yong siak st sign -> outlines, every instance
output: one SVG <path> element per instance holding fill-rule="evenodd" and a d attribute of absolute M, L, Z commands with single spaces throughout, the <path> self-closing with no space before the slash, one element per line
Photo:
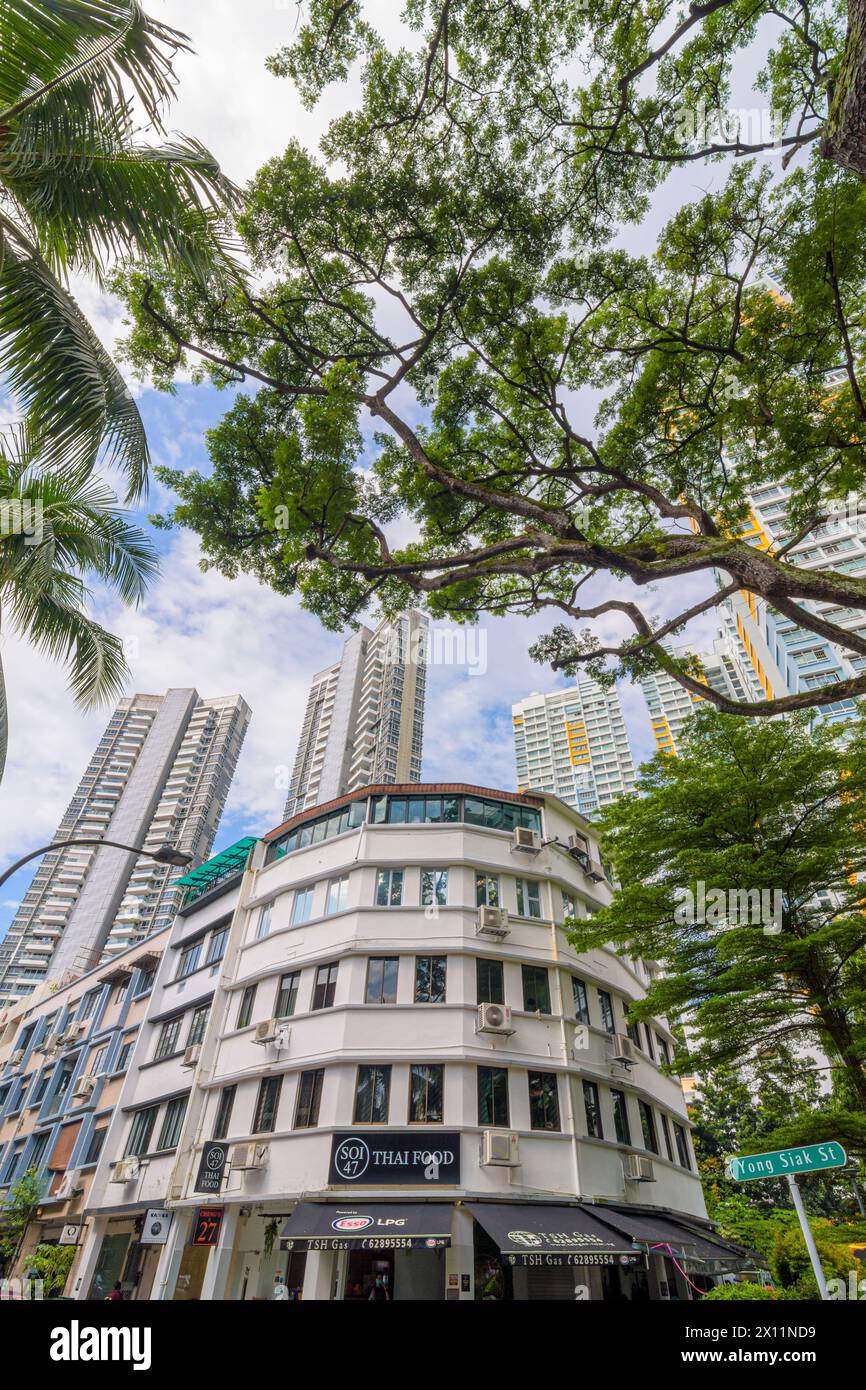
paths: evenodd
<path fill-rule="evenodd" d="M 404 1134 L 387 1131 L 336 1133 L 333 1137 L 329 1176 L 329 1185 L 381 1186 L 408 1185 L 458 1185 L 460 1181 L 460 1133 L 414 1131 Z"/>

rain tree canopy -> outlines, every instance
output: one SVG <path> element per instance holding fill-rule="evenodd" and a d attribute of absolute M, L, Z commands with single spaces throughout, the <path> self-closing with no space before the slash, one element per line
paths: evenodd
<path fill-rule="evenodd" d="M 332 121 L 317 155 L 293 142 L 253 178 L 236 228 L 251 262 L 246 283 L 215 272 L 206 286 L 186 269 L 134 268 L 120 278 L 130 313 L 129 359 L 167 389 L 180 371 L 243 387 L 209 437 L 212 472 L 162 471 L 180 501 L 164 523 L 191 526 L 201 537 L 205 561 L 231 576 L 244 569 L 303 602 L 334 628 L 356 619 L 373 600 L 387 612 L 417 601 L 437 616 L 548 612 L 557 620 L 533 654 L 570 673 L 580 667 L 606 679 L 661 667 L 724 711 L 768 715 L 866 692 L 866 674 L 811 691 L 746 703 L 710 690 L 661 643 L 737 589 L 752 592 L 803 628 L 866 657 L 866 639 L 827 616 L 866 609 L 866 582 L 843 570 L 805 570 L 791 553 L 864 478 L 863 314 L 866 285 L 866 182 L 821 153 L 819 139 L 845 27 L 831 8 L 792 9 L 758 81 L 784 113 L 787 166 L 726 148 L 711 188 L 677 209 L 641 255 L 621 224 L 640 217 L 682 143 L 669 128 L 675 105 L 724 105 L 741 46 L 762 39 L 765 7 L 715 3 L 690 8 L 680 38 L 644 63 L 667 6 L 584 3 L 411 3 L 408 47 L 392 53 L 365 22 L 363 4 L 320 0 L 290 48 L 271 60 L 312 101 L 360 64 L 361 102 Z M 749 488 L 771 480 L 792 490 L 784 543 L 773 553 L 748 544 Z"/>

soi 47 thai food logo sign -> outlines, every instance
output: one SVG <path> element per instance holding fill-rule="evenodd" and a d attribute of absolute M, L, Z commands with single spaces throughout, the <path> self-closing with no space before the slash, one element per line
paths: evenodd
<path fill-rule="evenodd" d="M 329 1184 L 378 1185 L 457 1185 L 460 1181 L 460 1133 L 413 1132 L 409 1135 L 372 1131 L 360 1137 L 357 1132 L 337 1134 L 333 1137 L 329 1179 Z"/>

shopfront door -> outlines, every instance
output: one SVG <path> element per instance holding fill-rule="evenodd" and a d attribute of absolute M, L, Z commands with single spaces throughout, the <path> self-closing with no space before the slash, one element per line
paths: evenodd
<path fill-rule="evenodd" d="M 116 1234 L 107 1234 L 103 1239 L 88 1296 L 92 1300 L 103 1300 L 108 1298 L 116 1283 L 121 1280 L 126 1260 L 127 1252 L 131 1238 L 131 1232 Z"/>
<path fill-rule="evenodd" d="M 350 1250 L 348 1258 L 344 1295 L 344 1301 L 386 1301 L 394 1298 L 394 1252 L 371 1252 L 363 1250 Z"/>

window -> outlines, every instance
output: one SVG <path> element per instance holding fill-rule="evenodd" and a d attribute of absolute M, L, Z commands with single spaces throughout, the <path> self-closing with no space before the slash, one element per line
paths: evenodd
<path fill-rule="evenodd" d="M 483 906 L 500 907 L 500 886 L 498 877 L 476 873 L 476 906 Z"/>
<path fill-rule="evenodd" d="M 126 1072 L 135 1042 L 135 1035 L 128 1035 L 122 1040 L 114 1070 L 117 1073 Z"/>
<path fill-rule="evenodd" d="M 592 1081 L 583 1080 L 583 1092 L 587 1131 L 588 1136 L 596 1138 L 604 1138 L 598 1087 Z"/>
<path fill-rule="evenodd" d="M 273 1132 L 275 1123 L 281 1088 L 282 1076 L 264 1078 L 260 1084 L 253 1122 L 252 1133 Z"/>
<path fill-rule="evenodd" d="M 563 918 L 575 918 L 577 915 L 576 900 L 573 895 L 563 890 L 561 891 L 562 902 Z"/>
<path fill-rule="evenodd" d="M 644 1024 L 645 1046 L 645 1050 L 649 1057 L 654 1060 L 653 1039 L 653 1031 L 648 1023 Z"/>
<path fill-rule="evenodd" d="M 640 1114 L 642 1131 L 644 1143 L 644 1147 L 654 1154 L 658 1154 L 659 1150 L 654 1116 L 652 1108 L 644 1099 L 638 1099 L 638 1105 Z"/>
<path fill-rule="evenodd" d="M 198 967 L 202 943 L 198 941 L 184 948 L 181 952 L 177 978 L 182 979 L 193 973 Z"/>
<path fill-rule="evenodd" d="M 140 1156 L 148 1152 L 157 1113 L 158 1106 L 151 1106 L 135 1112 L 124 1156 Z"/>
<path fill-rule="evenodd" d="M 224 955 L 229 929 L 227 925 L 211 934 L 209 941 L 206 959 L 206 964 L 213 964 L 221 961 Z"/>
<path fill-rule="evenodd" d="M 99 989 L 89 992 L 85 998 L 83 1008 L 79 1016 L 79 1021 L 85 1021 L 90 1019 L 94 1013 L 102 991 Z"/>
<path fill-rule="evenodd" d="M 516 882 L 517 886 L 517 897 L 518 915 L 525 917 L 541 918 L 540 893 L 540 882 L 533 880 L 518 878 Z"/>
<path fill-rule="evenodd" d="M 477 1003 L 493 1003 L 504 1004 L 504 983 L 503 964 L 500 960 L 484 958 L 477 958 L 476 966 Z"/>
<path fill-rule="evenodd" d="M 317 970 L 312 1002 L 312 1010 L 332 1007 L 334 1001 L 338 969 L 338 963 L 320 966 Z"/>
<path fill-rule="evenodd" d="M 374 1065 L 358 1067 L 354 1113 L 354 1123 L 388 1123 L 391 1067 Z"/>
<path fill-rule="evenodd" d="M 667 1115 L 664 1112 L 660 1112 L 661 1127 L 665 1148 L 666 1158 L 673 1163 L 673 1156 L 670 1127 Z"/>
<path fill-rule="evenodd" d="M 223 1139 L 227 1136 L 237 1089 L 235 1084 L 222 1088 L 213 1133 L 214 1139 Z"/>
<path fill-rule="evenodd" d="M 162 1025 L 154 1056 L 156 1060 L 161 1060 L 175 1054 L 179 1049 L 178 1042 L 182 1016 L 178 1015 L 173 1018 L 165 1021 Z"/>
<path fill-rule="evenodd" d="M 94 1077 L 102 1073 L 105 1067 L 106 1056 L 108 1050 L 106 1044 L 96 1049 L 92 1054 L 88 1070 L 89 1074 Z"/>
<path fill-rule="evenodd" d="M 186 1047 L 200 1044 L 203 1040 L 208 1020 L 210 1009 L 209 1003 L 197 1007 L 193 1012 L 188 1035 L 186 1041 Z"/>
<path fill-rule="evenodd" d="M 250 985 L 245 988 L 243 992 L 236 1022 L 236 1029 L 242 1029 L 250 1025 L 256 995 L 257 985 Z"/>
<path fill-rule="evenodd" d="M 314 886 L 312 885 L 295 892 L 290 925 L 295 926 L 306 923 L 311 917 L 313 904 Z"/>
<path fill-rule="evenodd" d="M 634 1046 L 640 1049 L 642 1048 L 642 1034 L 639 1022 L 629 1022 L 626 1023 L 626 1030 L 628 1035 Z"/>
<path fill-rule="evenodd" d="M 678 1159 L 680 1164 L 685 1168 L 690 1169 L 691 1164 L 688 1141 L 685 1129 L 681 1124 L 674 1122 L 674 1130 Z"/>
<path fill-rule="evenodd" d="M 41 1075 L 34 1088 L 29 1104 L 30 1106 L 34 1107 L 40 1104 L 44 1098 L 48 1088 L 51 1073 L 47 1068 Z"/>
<path fill-rule="evenodd" d="M 435 956 L 433 957 L 416 957 L 415 968 L 415 988 L 414 999 L 415 1003 L 444 1003 L 446 995 L 446 957 Z"/>
<path fill-rule="evenodd" d="M 441 1123 L 443 1118 L 443 1067 L 438 1065 L 416 1064 L 410 1067 L 410 1090 L 409 1123 Z"/>
<path fill-rule="evenodd" d="M 393 1004 L 397 1002 L 397 992 L 399 957 L 388 957 L 386 958 L 369 958 L 368 965 L 365 1002 L 369 1004 Z"/>
<path fill-rule="evenodd" d="M 83 1161 L 84 1165 L 95 1164 L 99 1159 L 104 1143 L 108 1128 L 108 1123 L 99 1128 L 94 1128 L 91 1133 L 90 1137 Z"/>
<path fill-rule="evenodd" d="M 27 1159 L 27 1168 L 39 1169 L 45 1154 L 50 1136 L 50 1131 L 46 1131 L 34 1137 Z"/>
<path fill-rule="evenodd" d="M 381 907 L 398 906 L 402 905 L 402 898 L 404 870 L 379 870 L 377 875 L 376 898 L 376 905 Z"/>
<path fill-rule="evenodd" d="M 610 994 L 606 991 L 599 989 L 598 996 L 601 1018 L 602 1027 L 607 1033 L 612 1034 L 616 1031 L 615 1025 L 612 999 Z"/>
<path fill-rule="evenodd" d="M 257 918 L 254 935 L 255 940 L 263 939 L 269 935 L 271 925 L 273 905 L 272 903 L 267 903 L 261 907 Z M 294 912 L 292 920 L 294 923 Z M 297 893 L 295 901 L 297 903 Z"/>
<path fill-rule="evenodd" d="M 135 998 L 141 997 L 151 992 L 153 986 L 155 975 L 155 967 L 145 971 L 140 971 L 138 977 L 134 993 Z"/>
<path fill-rule="evenodd" d="M 178 1143 L 184 1116 L 186 1111 L 188 1096 L 181 1096 L 170 1101 L 166 1107 L 162 1126 L 156 1148 L 160 1151 L 175 1148 Z"/>
<path fill-rule="evenodd" d="M 347 874 L 329 881 L 327 893 L 326 914 L 330 915 L 345 910 L 348 902 L 348 892 L 349 878 Z"/>
<path fill-rule="evenodd" d="M 619 1144 L 631 1145 L 631 1137 L 626 1097 L 624 1092 L 612 1089 L 611 1094 L 613 1108 L 616 1139 Z"/>
<path fill-rule="evenodd" d="M 671 1061 L 671 1054 L 669 1045 L 666 1039 L 657 1034 L 657 1041 L 661 1063 L 665 1066 L 669 1066 Z"/>
<path fill-rule="evenodd" d="M 522 972 L 524 1009 L 529 1012 L 537 1012 L 547 1014 L 551 1014 L 551 1008 L 548 972 L 546 968 L 528 965 L 524 964 L 521 968 Z"/>
<path fill-rule="evenodd" d="M 478 1094 L 478 1125 L 507 1128 L 509 1124 L 508 1072 L 506 1068 L 497 1068 L 479 1067 L 477 1076 Z"/>
<path fill-rule="evenodd" d="M 531 1128 L 537 1130 L 558 1131 L 560 1127 L 557 1080 L 555 1073 L 539 1072 L 529 1072 L 528 1077 Z"/>
<path fill-rule="evenodd" d="M 448 869 L 421 870 L 421 906 L 443 906 L 447 904 L 448 886 Z"/>
<path fill-rule="evenodd" d="M 295 1012 L 300 979 L 300 972 L 297 971 L 281 976 L 275 1010 L 275 1017 L 280 1018 L 291 1017 Z"/>
<path fill-rule="evenodd" d="M 317 1127 L 324 1076 L 324 1069 L 301 1072 L 294 1124 L 295 1129 Z"/>
<path fill-rule="evenodd" d="M 590 1021 L 587 990 L 584 981 L 576 977 L 572 977 L 572 986 L 575 1017 L 577 1022 L 588 1025 Z"/>

